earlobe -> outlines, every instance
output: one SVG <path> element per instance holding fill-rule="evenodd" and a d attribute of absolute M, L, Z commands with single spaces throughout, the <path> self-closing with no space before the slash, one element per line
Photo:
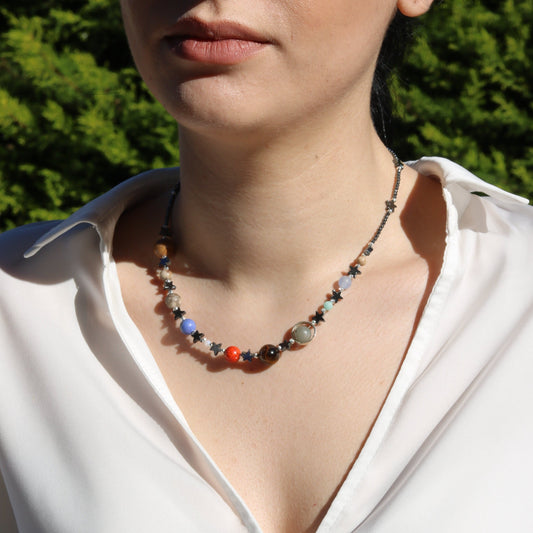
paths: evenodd
<path fill-rule="evenodd" d="M 408 17 L 416 17 L 421 15 L 427 12 L 430 8 L 434 0 L 397 0 L 397 6 L 399 11 L 404 15 Z"/>

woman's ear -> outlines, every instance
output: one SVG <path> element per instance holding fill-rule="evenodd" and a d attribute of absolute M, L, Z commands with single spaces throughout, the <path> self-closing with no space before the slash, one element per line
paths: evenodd
<path fill-rule="evenodd" d="M 427 12 L 430 8 L 434 0 L 397 0 L 397 6 L 399 11 L 404 15 L 408 17 L 416 17 L 421 15 Z"/>

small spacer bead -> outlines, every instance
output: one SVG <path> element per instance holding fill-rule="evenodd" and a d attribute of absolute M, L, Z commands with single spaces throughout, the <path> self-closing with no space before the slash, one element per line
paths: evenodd
<path fill-rule="evenodd" d="M 170 265 L 171 263 L 170 259 L 166 256 L 165 256 L 160 259 L 159 266 L 161 268 L 163 268 Z"/>
<path fill-rule="evenodd" d="M 236 362 L 239 360 L 241 352 L 239 348 L 235 346 L 231 346 L 227 348 L 226 349 L 224 353 L 227 360 L 231 362 Z"/>
<path fill-rule="evenodd" d="M 366 249 L 363 253 L 363 255 L 368 256 L 373 252 L 373 245 L 370 243 L 369 243 Z"/>

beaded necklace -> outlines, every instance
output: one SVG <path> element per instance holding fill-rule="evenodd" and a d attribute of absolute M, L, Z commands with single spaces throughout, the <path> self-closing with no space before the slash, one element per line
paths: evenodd
<path fill-rule="evenodd" d="M 159 259 L 157 274 L 165 291 L 164 302 L 172 312 L 176 321 L 180 321 L 179 328 L 184 335 L 191 337 L 193 343 L 202 342 L 215 357 L 223 353 L 228 361 L 235 363 L 242 361 L 250 362 L 256 359 L 268 364 L 273 364 L 279 359 L 282 352 L 291 350 L 293 346 L 304 346 L 313 340 L 316 334 L 317 326 L 325 321 L 324 315 L 332 309 L 343 298 L 342 293 L 352 286 L 352 281 L 361 274 L 361 269 L 365 264 L 384 228 L 390 216 L 395 210 L 401 175 L 404 165 L 391 149 L 395 170 L 395 178 L 393 190 L 390 198 L 385 203 L 385 213 L 375 233 L 363 251 L 349 266 L 346 273 L 342 275 L 334 285 L 331 293 L 310 319 L 296 323 L 292 328 L 288 339 L 284 339 L 278 344 L 266 344 L 257 352 L 253 352 L 249 349 L 243 353 L 237 346 L 223 347 L 221 343 L 217 343 L 206 338 L 204 334 L 199 331 L 193 319 L 185 318 L 186 312 L 180 306 L 181 297 L 175 292 L 176 288 L 173 282 L 170 267 L 171 262 L 170 257 L 174 252 L 175 247 L 170 226 L 170 220 L 174 203 L 180 189 L 180 182 L 172 189 L 163 224 L 160 231 L 160 237 L 154 246 L 154 252 Z"/>

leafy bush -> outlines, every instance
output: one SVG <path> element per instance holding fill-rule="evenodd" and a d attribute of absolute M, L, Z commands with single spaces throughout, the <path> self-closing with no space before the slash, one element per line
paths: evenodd
<path fill-rule="evenodd" d="M 117 0 L 59 0 L 30 3 L 9 1 L 0 12 L 0 230 L 31 221 L 64 217 L 76 208 L 122 180 L 145 169 L 176 164 L 179 160 L 176 126 L 172 118 L 149 95 L 133 67 L 122 30 Z M 405 159 L 428 155 L 440 155 L 454 159 L 485 179 L 520 194 L 533 197 L 532 47 L 531 27 L 533 4 L 528 0 L 472 0 L 468 2 L 446 2 L 435 7 L 418 28 L 416 38 L 404 65 L 392 83 L 397 102 L 396 149 Z"/>
<path fill-rule="evenodd" d="M 176 164 L 178 158 L 176 123 L 146 91 L 133 67 L 122 30 L 118 2 L 111 0 L 62 1 L 62 10 L 40 4 L 35 9 L 17 5 L 16 9 L 2 11 L 2 40 L 0 46 L 0 198 L 1 228 L 8 228 L 29 221 L 62 218 L 87 201 L 124 179 L 145 169 Z"/>
<path fill-rule="evenodd" d="M 516 193 L 533 198 L 533 104 L 532 91 L 533 69 L 533 40 L 531 34 L 531 24 L 533 20 L 533 2 L 526 0 L 471 0 L 467 2 L 449 1 L 438 5 L 424 20 L 404 65 L 394 82 L 397 105 L 397 115 L 401 121 L 395 130 L 404 134 L 399 140 L 398 152 L 415 158 L 424 155 L 440 155 L 455 160 L 484 179 Z"/>

